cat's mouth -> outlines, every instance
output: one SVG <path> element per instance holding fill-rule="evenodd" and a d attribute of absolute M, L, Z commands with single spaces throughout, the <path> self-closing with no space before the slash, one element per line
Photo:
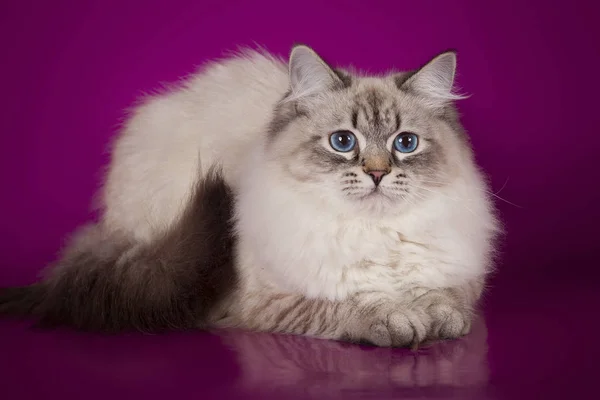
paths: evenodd
<path fill-rule="evenodd" d="M 381 190 L 379 186 L 376 186 L 371 189 L 371 191 L 362 196 L 361 199 L 365 199 L 363 200 L 374 198 L 379 198 L 383 197 L 388 198 L 388 196 Z"/>

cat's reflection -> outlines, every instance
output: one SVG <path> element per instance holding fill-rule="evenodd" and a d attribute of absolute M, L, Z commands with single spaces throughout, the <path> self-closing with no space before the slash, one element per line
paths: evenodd
<path fill-rule="evenodd" d="M 483 316 L 474 321 L 472 332 L 463 339 L 440 343 L 412 352 L 408 350 L 362 347 L 331 341 L 310 339 L 298 336 L 237 332 L 222 335 L 224 343 L 236 352 L 241 370 L 237 388 L 245 392 L 272 392 L 287 391 L 327 397 L 339 395 L 345 397 L 353 393 L 363 395 L 393 391 L 405 392 L 409 396 L 416 388 L 420 393 L 424 390 L 476 390 L 486 386 L 488 379 L 487 348 L 487 330 Z"/>

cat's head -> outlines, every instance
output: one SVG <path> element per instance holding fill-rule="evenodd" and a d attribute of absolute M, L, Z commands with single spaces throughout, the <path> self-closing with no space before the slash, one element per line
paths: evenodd
<path fill-rule="evenodd" d="M 461 97 L 452 92 L 456 66 L 456 53 L 450 52 L 442 53 L 416 71 L 375 76 L 363 76 L 332 68 L 307 46 L 296 46 L 291 52 L 289 64 L 290 90 L 277 106 L 270 129 L 266 154 L 295 185 L 343 207 L 358 209 L 389 211 L 406 209 L 430 196 L 454 178 L 462 163 L 472 163 L 469 143 L 461 127 L 452 101 Z"/>

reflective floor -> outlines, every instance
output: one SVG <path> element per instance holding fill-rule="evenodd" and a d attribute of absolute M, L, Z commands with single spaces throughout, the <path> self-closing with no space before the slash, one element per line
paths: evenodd
<path fill-rule="evenodd" d="M 483 316 L 478 319 L 471 334 L 461 340 L 437 344 L 417 351 L 363 347 L 298 337 L 239 332 L 188 333 L 152 336 L 128 335 L 109 337 L 64 331 L 36 332 L 22 322 L 0 321 L 0 386 L 7 399 L 80 399 L 137 398 L 141 399 L 234 398 L 278 399 L 289 398 L 348 398 L 523 399 L 578 399 L 593 398 L 600 369 L 597 364 L 599 353 L 595 339 L 599 325 L 597 321 L 600 296 L 591 284 L 556 282 L 538 286 L 532 291 L 527 284 L 503 285 L 495 288 L 485 300 Z"/>

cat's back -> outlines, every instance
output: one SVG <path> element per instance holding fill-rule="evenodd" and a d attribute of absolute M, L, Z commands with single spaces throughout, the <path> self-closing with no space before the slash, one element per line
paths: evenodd
<path fill-rule="evenodd" d="M 289 87 L 287 67 L 283 62 L 266 53 L 249 50 L 244 50 L 236 56 L 212 65 L 189 82 L 185 92 L 189 101 L 187 110 L 195 127 L 201 126 L 210 132 L 202 132 L 200 143 L 202 155 L 200 159 L 202 168 L 206 169 L 218 161 L 224 167 L 226 177 L 234 187 L 238 172 L 236 168 L 255 142 L 264 134 L 271 119 L 274 107 L 283 98 Z M 209 155 L 216 155 L 218 159 L 214 159 Z"/>
<path fill-rule="evenodd" d="M 253 107 L 272 108 L 275 102 L 281 99 L 287 90 L 289 84 L 287 67 L 281 60 L 265 52 L 245 49 L 227 58 L 211 62 L 202 67 L 183 84 L 184 92 L 188 97 L 191 106 L 203 106 L 223 111 L 222 104 L 228 109 L 240 105 Z"/>
<path fill-rule="evenodd" d="M 284 63 L 265 53 L 245 50 L 234 56 L 208 64 L 175 88 L 148 98 L 134 110 L 114 144 L 111 163 L 103 195 L 106 224 L 112 229 L 124 230 L 141 239 L 151 239 L 154 233 L 168 227 L 181 214 L 194 184 L 200 176 L 199 171 L 206 172 L 214 163 L 222 166 L 226 180 L 233 184 L 240 174 L 241 162 L 253 144 L 265 133 L 274 106 L 284 95 L 288 88 L 287 70 Z"/>

